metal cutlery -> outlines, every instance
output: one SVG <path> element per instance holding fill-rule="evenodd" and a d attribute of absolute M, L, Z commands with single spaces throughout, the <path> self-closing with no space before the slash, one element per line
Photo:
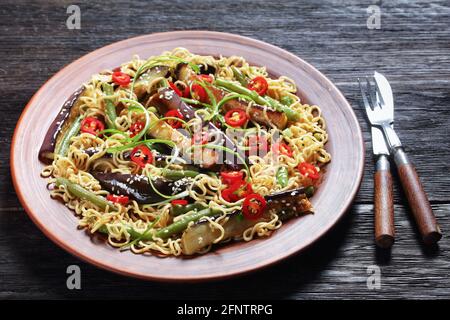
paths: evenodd
<path fill-rule="evenodd" d="M 366 78 L 365 85 L 358 79 L 368 119 L 372 126 L 372 136 L 374 152 L 378 157 L 375 178 L 375 203 L 376 235 L 381 236 L 381 243 L 383 247 L 385 239 L 390 239 L 384 234 L 393 236 L 394 229 L 393 224 L 392 185 L 387 158 L 380 139 L 380 131 L 388 148 L 388 153 L 393 157 L 401 183 L 423 240 L 427 244 L 433 244 L 440 240 L 442 235 L 428 199 L 413 164 L 409 160 L 403 148 L 400 140 L 393 128 L 394 116 L 393 112 L 394 108 L 392 90 L 386 78 L 376 71 L 373 78 Z M 389 245 L 390 240 L 386 240 L 386 245 Z M 392 221 L 392 227 L 388 226 Z M 379 223 L 377 232 L 377 222 Z"/>

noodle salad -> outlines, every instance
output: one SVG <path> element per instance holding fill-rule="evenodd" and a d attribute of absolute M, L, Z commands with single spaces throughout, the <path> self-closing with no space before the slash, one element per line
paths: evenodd
<path fill-rule="evenodd" d="M 264 67 L 250 65 L 242 56 L 214 57 L 194 54 L 183 48 L 176 49 L 143 60 L 136 56 L 119 67 L 96 74 L 67 100 L 48 131 L 39 153 L 40 160 L 46 164 L 41 175 L 48 179 L 51 197 L 60 200 L 78 216 L 80 228 L 105 235 L 110 245 L 122 250 L 164 256 L 192 255 L 208 252 L 215 244 L 233 240 L 249 241 L 257 237 L 268 237 L 288 219 L 314 212 L 309 199 L 320 184 L 324 167 L 331 159 L 325 147 L 328 137 L 320 108 L 302 103 L 296 94 L 297 87 L 293 80 L 284 76 L 272 78 Z"/>

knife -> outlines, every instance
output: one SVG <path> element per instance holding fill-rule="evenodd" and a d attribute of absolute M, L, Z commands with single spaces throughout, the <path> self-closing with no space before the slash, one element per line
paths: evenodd
<path fill-rule="evenodd" d="M 389 151 L 394 159 L 400 180 L 414 217 L 423 240 L 427 244 L 433 244 L 439 241 L 442 236 L 440 228 L 433 213 L 430 203 L 414 166 L 410 161 L 402 146 L 400 141 L 392 126 L 394 120 L 393 113 L 394 107 L 392 90 L 388 81 L 382 74 L 375 72 L 374 76 L 377 87 L 377 93 L 376 97 L 379 106 L 368 115 L 372 124 L 381 127 L 383 132 L 384 137 L 389 147 Z"/>
<path fill-rule="evenodd" d="M 374 179 L 374 209 L 375 241 L 378 246 L 386 249 L 391 247 L 395 239 L 394 214 L 393 197 L 392 176 L 390 171 L 389 150 L 384 138 L 382 131 L 373 125 L 371 128 L 373 153 L 376 159 Z"/>

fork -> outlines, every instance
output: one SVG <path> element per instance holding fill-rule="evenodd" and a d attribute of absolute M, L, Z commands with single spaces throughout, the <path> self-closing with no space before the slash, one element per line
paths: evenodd
<path fill-rule="evenodd" d="M 392 125 L 394 121 L 393 112 L 389 112 L 384 100 L 383 95 L 376 81 L 372 78 L 366 77 L 366 90 L 358 78 L 361 89 L 363 100 L 368 118 L 372 126 L 379 127 L 383 132 L 386 141 L 389 147 L 391 156 L 392 156 L 396 165 L 400 181 L 404 190 L 415 220 L 424 243 L 429 244 L 433 244 L 439 241 L 442 236 L 440 228 L 433 213 L 430 203 L 414 166 L 410 161 L 402 146 L 401 142 Z"/>

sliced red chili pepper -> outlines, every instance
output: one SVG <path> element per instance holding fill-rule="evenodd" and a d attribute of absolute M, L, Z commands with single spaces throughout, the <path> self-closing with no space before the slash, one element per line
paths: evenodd
<path fill-rule="evenodd" d="M 181 114 L 179 110 L 173 109 L 174 110 L 169 110 L 165 115 L 165 117 L 171 117 L 178 118 L 182 120 L 184 119 L 183 115 Z M 166 119 L 167 123 L 176 129 L 182 127 L 183 122 L 172 119 Z"/>
<path fill-rule="evenodd" d="M 260 95 L 262 96 L 263 95 L 267 92 L 268 87 L 268 83 L 265 78 L 261 76 L 257 76 L 250 81 L 247 87 L 249 89 L 253 91 L 255 91 Z"/>
<path fill-rule="evenodd" d="M 260 218 L 264 213 L 265 208 L 267 203 L 265 199 L 261 195 L 254 193 L 252 194 L 247 195 L 243 203 L 242 212 L 245 218 L 251 220 L 256 220 Z"/>
<path fill-rule="evenodd" d="M 259 156 L 266 154 L 268 151 L 268 140 L 266 136 L 251 135 L 247 137 L 247 145 L 249 148 L 249 152 L 247 152 L 251 155 L 261 155 Z"/>
<path fill-rule="evenodd" d="M 213 78 L 209 75 L 203 74 L 196 76 L 198 80 L 203 81 L 210 83 L 214 82 L 213 81 Z"/>
<path fill-rule="evenodd" d="M 189 98 L 190 96 L 190 87 L 187 85 L 186 85 L 183 91 L 183 97 L 185 98 Z"/>
<path fill-rule="evenodd" d="M 129 75 L 124 73 L 120 71 L 115 71 L 112 75 L 112 79 L 114 83 L 120 86 L 128 86 L 131 80 Z"/>
<path fill-rule="evenodd" d="M 206 103 L 208 100 L 208 96 L 206 91 L 201 85 L 197 83 L 193 83 L 191 86 L 191 97 L 201 102 Z"/>
<path fill-rule="evenodd" d="M 315 166 L 311 164 L 306 162 L 303 162 L 299 164 L 298 169 L 302 175 L 306 176 L 314 180 L 318 179 L 320 176 L 320 175 Z"/>
<path fill-rule="evenodd" d="M 228 202 L 235 202 L 245 197 L 249 194 L 253 193 L 253 190 L 250 183 L 243 181 L 236 181 L 230 186 L 222 191 L 222 197 Z"/>
<path fill-rule="evenodd" d="M 248 116 L 244 110 L 236 109 L 230 109 L 225 115 L 225 122 L 229 125 L 233 127 L 240 127 L 244 125 L 248 120 Z"/>
<path fill-rule="evenodd" d="M 128 204 L 129 200 L 129 197 L 127 196 L 120 195 L 108 194 L 106 198 L 107 198 L 107 200 L 112 202 L 124 205 Z"/>
<path fill-rule="evenodd" d="M 281 154 L 289 157 L 293 157 L 293 152 L 289 145 L 286 145 L 288 144 L 282 142 L 278 142 L 278 143 L 273 144 L 272 148 L 272 152 L 273 152 L 277 155 Z"/>
<path fill-rule="evenodd" d="M 81 129 L 80 127 L 81 132 L 85 133 L 89 133 L 93 135 L 98 136 L 99 132 L 104 130 L 105 126 L 100 120 L 94 117 L 85 117 L 81 123 Z"/>
<path fill-rule="evenodd" d="M 208 132 L 204 131 L 200 132 L 198 132 L 193 135 L 192 138 L 191 143 L 194 145 L 204 145 L 208 143 L 209 141 L 209 136 Z"/>
<path fill-rule="evenodd" d="M 181 97 L 183 96 L 182 92 L 180 90 L 174 83 L 170 82 L 169 83 L 169 87 L 173 90 L 174 90 L 177 95 Z"/>
<path fill-rule="evenodd" d="M 175 199 L 177 200 L 172 200 L 171 203 L 173 205 L 187 205 L 188 203 L 188 201 L 184 199 Z"/>
<path fill-rule="evenodd" d="M 132 150 L 131 155 L 131 160 L 139 166 L 139 167 L 144 168 L 146 164 L 150 164 L 153 163 L 153 155 L 150 149 L 144 145 L 139 145 Z"/>
<path fill-rule="evenodd" d="M 220 172 L 220 175 L 223 183 L 229 185 L 229 186 L 234 184 L 234 183 L 242 181 L 244 177 L 244 173 L 241 171 L 230 171 L 226 172 Z"/>
<path fill-rule="evenodd" d="M 130 133 L 131 131 L 130 137 L 134 137 L 135 136 L 145 127 L 145 123 L 141 121 L 137 121 L 131 125 L 129 131 L 130 129 Z"/>

